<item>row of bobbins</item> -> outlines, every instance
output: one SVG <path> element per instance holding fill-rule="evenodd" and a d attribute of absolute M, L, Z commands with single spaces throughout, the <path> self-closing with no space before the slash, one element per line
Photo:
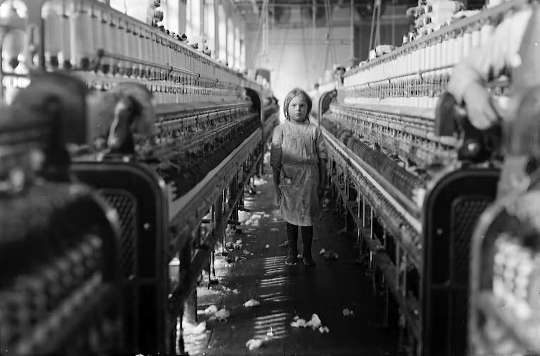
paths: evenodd
<path fill-rule="evenodd" d="M 90 1 L 74 0 L 51 0 L 42 7 L 44 39 L 45 66 L 50 69 L 58 69 L 83 71 L 94 77 L 88 80 L 134 79 L 144 81 L 161 82 L 157 89 L 159 102 L 177 102 L 210 101 L 218 99 L 223 95 L 227 96 L 226 91 L 214 88 L 207 90 L 196 89 L 198 83 L 195 78 L 201 76 L 223 82 L 239 85 L 239 79 L 234 72 L 170 35 L 121 14 L 106 5 Z M 21 0 L 5 1 L 0 5 L 1 33 L 3 47 L 2 52 L 2 67 L 4 86 L 18 88 L 25 86 L 27 79 L 20 77 L 28 72 L 27 64 L 29 59 L 32 64 L 38 66 L 41 58 L 27 49 L 28 38 L 27 31 L 27 5 Z M 169 90 L 167 84 L 182 85 L 184 90 Z"/>
<path fill-rule="evenodd" d="M 442 85 L 446 84 L 447 80 L 451 73 L 452 67 L 468 55 L 472 49 L 486 43 L 490 39 L 494 28 L 491 19 L 482 19 L 464 28 L 450 32 L 444 33 L 444 28 L 440 30 L 441 34 L 434 33 L 397 49 L 396 53 L 380 60 L 375 60 L 360 67 L 345 78 L 345 87 L 361 87 L 371 83 L 383 82 L 389 79 L 393 85 L 403 85 L 407 87 L 423 86 L 427 83 Z M 380 99 L 349 96 L 348 102 L 360 104 L 377 104 L 435 108 L 440 87 L 430 95 L 406 96 L 399 95 Z"/>

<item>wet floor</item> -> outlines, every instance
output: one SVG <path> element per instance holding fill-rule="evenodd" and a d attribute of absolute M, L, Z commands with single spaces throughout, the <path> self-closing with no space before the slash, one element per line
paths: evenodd
<path fill-rule="evenodd" d="M 358 263 L 355 233 L 344 233 L 344 220 L 333 207 L 333 203 L 326 198 L 327 208 L 314 230 L 313 254 L 317 265 L 311 268 L 301 265 L 287 267 L 284 263 L 287 248 L 278 246 L 286 240 L 285 224 L 273 204 L 273 189 L 270 168 L 266 164 L 264 176 L 256 180 L 255 195 L 246 195 L 245 207 L 248 211 L 241 214 L 241 233 L 228 234 L 227 239 L 232 242 L 243 240 L 241 249 L 232 251 L 226 256 L 216 255 L 216 276 L 220 283 L 208 286 L 208 280 L 204 281 L 198 289 L 198 323 L 206 322 L 205 330 L 201 333 L 202 325 L 196 333 L 189 329 L 185 336 L 186 348 L 190 355 L 321 355 L 389 356 L 398 355 L 398 332 L 384 323 L 386 313 L 384 288 L 375 288 L 374 280 L 365 265 Z M 290 325 L 296 316 L 309 322 L 313 314 L 317 315 L 329 332 L 323 334 L 319 328 L 296 328 Z M 213 305 L 230 312 L 230 316 L 222 321 L 212 319 L 212 314 L 205 314 L 204 310 Z M 337 252 L 338 258 L 334 260 L 326 260 L 318 252 L 323 249 Z M 249 350 L 246 344 L 250 339 L 265 340 L 259 348 Z M 252 299 L 261 303 L 255 307 L 246 307 L 242 304 Z M 355 315 L 345 316 L 343 310 L 350 309 Z M 301 252 L 301 236 L 298 246 Z"/>

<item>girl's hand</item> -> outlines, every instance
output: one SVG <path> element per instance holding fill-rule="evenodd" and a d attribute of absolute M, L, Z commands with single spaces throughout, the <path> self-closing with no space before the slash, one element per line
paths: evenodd
<path fill-rule="evenodd" d="M 282 193 L 280 187 L 277 185 L 275 185 L 275 191 L 278 198 L 279 199 L 281 199 Z"/>

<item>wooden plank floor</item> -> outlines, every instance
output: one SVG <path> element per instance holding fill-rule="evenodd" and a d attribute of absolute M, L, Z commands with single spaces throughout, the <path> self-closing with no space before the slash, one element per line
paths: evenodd
<path fill-rule="evenodd" d="M 224 256 L 216 256 L 216 274 L 220 284 L 208 286 L 206 280 L 198 289 L 198 323 L 206 321 L 206 330 L 201 334 L 185 334 L 186 350 L 191 355 L 321 355 L 344 355 L 367 356 L 398 355 L 398 334 L 396 330 L 383 327 L 384 313 L 384 297 L 380 291 L 374 292 L 374 280 L 367 274 L 365 268 L 355 263 L 356 256 L 354 247 L 355 236 L 341 232 L 344 226 L 343 219 L 339 217 L 335 209 L 327 208 L 315 228 L 313 248 L 316 268 L 307 268 L 301 264 L 287 267 L 284 263 L 286 249 L 278 246 L 286 240 L 285 223 L 273 205 L 272 177 L 267 173 L 255 188 L 258 194 L 252 196 L 246 195 L 245 207 L 250 211 L 244 217 L 262 212 L 258 226 L 242 224 L 242 232 L 228 237 L 230 241 L 243 240 L 242 250 L 235 251 L 227 257 L 243 255 L 247 258 L 229 264 Z M 310 328 L 295 328 L 290 325 L 296 315 L 308 321 L 314 313 L 319 316 L 323 324 L 329 328 L 329 333 L 321 333 Z M 231 314 L 227 321 L 212 321 L 203 311 L 211 305 L 229 310 Z M 246 346 L 247 341 L 254 338 L 264 338 L 271 329 L 274 336 L 259 348 L 250 351 Z M 337 252 L 340 258 L 333 261 L 326 261 L 317 253 L 323 248 Z M 243 303 L 253 298 L 261 302 L 260 306 L 251 308 L 244 307 Z M 343 308 L 354 310 L 354 316 L 343 316 Z M 270 167 L 266 164 L 265 170 L 269 173 Z M 278 233 L 272 232 L 274 228 L 280 229 Z M 245 256 L 244 248 L 250 253 Z"/>

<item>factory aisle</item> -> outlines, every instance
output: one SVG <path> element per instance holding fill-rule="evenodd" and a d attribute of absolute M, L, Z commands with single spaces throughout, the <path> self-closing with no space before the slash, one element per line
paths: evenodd
<path fill-rule="evenodd" d="M 246 195 L 245 208 L 250 211 L 241 213 L 241 232 L 227 236 L 228 241 L 242 240 L 242 248 L 231 251 L 225 256 L 216 253 L 216 274 L 220 282 L 209 286 L 207 278 L 198 289 L 198 324 L 186 328 L 186 348 L 190 355 L 333 355 L 370 356 L 397 355 L 398 332 L 384 327 L 384 288 L 374 292 L 374 284 L 365 267 L 358 264 L 354 246 L 355 236 L 342 231 L 344 224 L 329 199 L 325 200 L 328 206 L 315 229 L 313 248 L 316 268 L 307 268 L 302 264 L 287 267 L 284 263 L 286 248 L 278 246 L 286 240 L 285 223 L 273 205 L 273 190 L 270 166 L 266 163 L 264 176 L 256 180 L 255 195 Z M 329 328 L 327 333 L 317 328 L 290 326 L 296 316 L 309 322 L 313 314 L 317 314 L 323 326 Z M 327 261 L 319 252 L 322 248 L 336 252 L 339 258 Z M 265 340 L 260 347 L 252 350 L 246 345 L 250 339 Z M 250 307 L 243 306 L 251 299 L 261 302 L 259 306 Z M 343 309 L 350 309 L 355 314 L 346 316 Z M 224 309 L 230 313 L 214 313 L 215 309 Z"/>

